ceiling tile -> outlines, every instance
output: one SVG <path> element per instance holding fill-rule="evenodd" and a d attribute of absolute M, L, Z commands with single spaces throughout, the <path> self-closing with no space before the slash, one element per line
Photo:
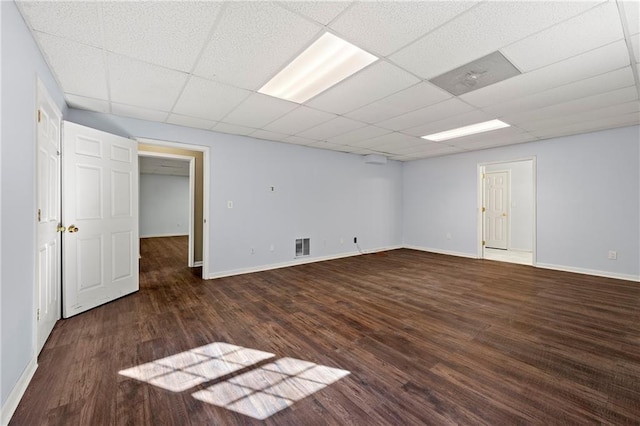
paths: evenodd
<path fill-rule="evenodd" d="M 377 150 L 382 147 L 387 148 L 394 146 L 405 147 L 414 145 L 418 145 L 424 142 L 424 140 L 411 136 L 396 132 L 395 132 L 369 139 L 358 145 L 358 146 Z"/>
<path fill-rule="evenodd" d="M 432 78 L 497 50 L 532 34 L 580 13 L 596 5 L 596 1 L 567 2 L 537 2 L 486 2 L 482 3 L 421 39 L 391 56 L 391 60 L 426 79 Z"/>
<path fill-rule="evenodd" d="M 99 3 L 95 2 L 61 1 L 18 1 L 17 5 L 30 26 L 36 31 L 69 39 L 80 43 L 102 48 L 102 39 L 99 15 Z"/>
<path fill-rule="evenodd" d="M 610 91 L 629 86 L 634 84 L 634 80 L 633 73 L 630 67 L 625 67 L 608 73 L 571 83 L 545 91 L 515 99 L 510 101 L 482 108 L 484 111 L 497 117 L 524 111 L 541 108 L 555 104 L 565 102 L 582 97 Z"/>
<path fill-rule="evenodd" d="M 611 128 L 635 125 L 640 124 L 640 115 L 636 112 L 633 113 L 587 121 L 556 128 L 531 131 L 531 134 L 538 136 L 540 138 L 548 138 L 583 133 Z"/>
<path fill-rule="evenodd" d="M 170 111 L 185 83 L 187 74 L 132 59 L 120 55 L 108 54 L 110 88 L 111 92 L 111 101 L 151 109 L 163 111 Z"/>
<path fill-rule="evenodd" d="M 363 48 L 379 55 L 386 56 L 439 26 L 473 6 L 477 1 L 433 2 L 358 2 L 331 24 L 330 28 L 343 35 L 351 42 Z"/>
<path fill-rule="evenodd" d="M 395 117 L 444 100 L 453 97 L 449 93 L 427 82 L 422 82 L 351 112 L 344 115 L 351 118 L 368 123 L 374 123 Z"/>
<path fill-rule="evenodd" d="M 104 59 L 102 50 L 61 38 L 42 33 L 36 33 L 37 40 L 44 52 L 48 62 L 61 85 L 63 92 L 98 99 L 108 100 Z"/>
<path fill-rule="evenodd" d="M 71 94 L 65 94 L 65 99 L 68 106 L 73 108 L 86 110 L 105 113 L 109 113 L 110 109 L 108 101 L 90 98 L 85 97 Z"/>
<path fill-rule="evenodd" d="M 465 113 L 452 115 L 444 119 L 423 124 L 418 126 L 403 130 L 403 133 L 419 137 L 464 126 L 470 125 L 494 119 L 496 117 L 479 110 L 474 110 Z"/>
<path fill-rule="evenodd" d="M 247 135 L 255 131 L 257 129 L 244 126 L 238 125 L 222 122 L 220 122 L 213 127 L 212 130 L 223 133 L 241 135 Z"/>
<path fill-rule="evenodd" d="M 327 25 L 352 3 L 351 2 L 345 1 L 288 1 L 280 3 L 287 7 L 287 8 L 303 15 L 323 25 Z"/>
<path fill-rule="evenodd" d="M 338 117 L 300 133 L 298 136 L 320 140 L 324 140 L 343 134 L 361 127 L 363 127 L 367 124 L 342 117 Z"/>
<path fill-rule="evenodd" d="M 214 122 L 216 121 L 202 119 L 183 115 L 175 114 L 170 114 L 166 121 L 167 123 L 172 124 L 178 125 L 186 127 L 196 128 L 208 130 L 218 123 Z"/>
<path fill-rule="evenodd" d="M 106 48 L 111 51 L 170 68 L 185 71 L 191 71 L 199 54 L 203 48 L 221 6 L 219 2 L 167 2 L 130 1 L 126 2 L 102 2 Z"/>
<path fill-rule="evenodd" d="M 621 26 L 618 10 L 615 2 L 609 2 L 592 9 L 580 15 L 510 45 L 501 49 L 502 53 L 523 72 L 530 71 L 605 45 L 624 38 Z"/>
<path fill-rule="evenodd" d="M 624 16 L 630 36 L 639 33 L 640 33 L 640 3 L 636 0 L 624 0 L 617 3 L 621 5 L 624 12 Z"/>
<path fill-rule="evenodd" d="M 162 122 L 166 120 L 168 113 L 160 111 L 147 109 L 134 106 L 120 104 L 116 103 L 112 103 L 111 108 L 112 114 L 144 120 Z"/>
<path fill-rule="evenodd" d="M 174 108 L 173 112 L 180 114 L 216 121 L 220 120 L 249 96 L 251 92 L 197 77 L 192 76 L 187 83 Z"/>
<path fill-rule="evenodd" d="M 638 99 L 638 94 L 635 86 L 630 86 L 625 88 L 615 90 L 608 92 L 577 99 L 543 108 L 504 116 L 503 120 L 508 123 L 513 124 L 522 124 L 533 121 L 547 119 L 594 109 L 603 108 L 612 105 L 633 101 Z"/>
<path fill-rule="evenodd" d="M 528 73 L 523 74 L 490 86 L 459 96 L 465 101 L 477 106 L 481 107 L 499 103 L 525 96 L 604 73 L 610 71 L 629 66 L 628 50 L 624 41 L 619 41 L 614 43 Z"/>
<path fill-rule="evenodd" d="M 307 106 L 300 106 L 282 117 L 265 126 L 266 131 L 267 130 L 284 133 L 291 135 L 293 135 L 327 121 L 336 117 L 336 115 L 306 107 Z"/>
<path fill-rule="evenodd" d="M 335 137 L 329 138 L 328 141 L 333 143 L 353 146 L 357 142 L 391 133 L 390 130 L 374 126 L 369 125 L 343 134 Z"/>
<path fill-rule="evenodd" d="M 536 137 L 516 127 L 508 127 L 489 132 L 462 137 L 443 141 L 443 144 L 454 146 L 466 149 L 473 149 L 486 148 L 492 146 L 498 146 L 513 143 L 519 143 L 527 141 L 535 140 Z"/>
<path fill-rule="evenodd" d="M 413 85 L 419 82 L 417 78 L 393 65 L 383 61 L 378 61 L 344 81 L 336 85 L 307 102 L 309 106 L 339 114 L 353 110 Z"/>
<path fill-rule="evenodd" d="M 318 141 L 308 145 L 307 146 L 315 148 L 326 149 L 333 150 L 337 150 L 340 148 L 344 148 L 340 145 L 331 143 L 324 141 Z"/>
<path fill-rule="evenodd" d="M 283 142 L 300 145 L 309 145 L 317 141 L 318 140 L 306 138 L 298 136 L 290 136 L 282 140 Z"/>
<path fill-rule="evenodd" d="M 462 148 L 440 144 L 423 140 L 421 144 L 399 151 L 401 154 L 408 155 L 423 155 L 427 154 L 432 156 L 437 155 L 445 155 L 464 151 L 464 149 Z"/>
<path fill-rule="evenodd" d="M 632 101 L 601 108 L 595 109 L 568 115 L 559 116 L 543 120 L 527 122 L 519 126 L 528 131 L 538 131 L 563 127 L 585 122 L 597 120 L 640 112 L 640 102 L 636 101 Z"/>
<path fill-rule="evenodd" d="M 398 131 L 407 129 L 435 121 L 474 110 L 473 107 L 455 98 L 453 98 L 403 115 L 377 123 L 378 126 Z"/>
<path fill-rule="evenodd" d="M 630 37 L 631 41 L 631 45 L 634 56 L 635 61 L 638 62 L 640 61 L 640 33 Z"/>
<path fill-rule="evenodd" d="M 256 131 L 248 135 L 254 138 L 275 141 L 281 141 L 287 138 L 289 135 L 281 133 L 263 130 L 256 130 Z"/>
<path fill-rule="evenodd" d="M 253 93 L 235 109 L 224 118 L 224 121 L 232 124 L 236 124 L 244 126 L 258 128 L 262 127 L 296 108 L 297 104 L 257 93 Z"/>
<path fill-rule="evenodd" d="M 263 85 L 297 54 L 310 44 L 321 29 L 319 25 L 312 23 L 296 14 L 274 4 L 265 2 L 230 2 L 225 4 L 221 19 L 195 70 L 195 74 L 239 87 L 256 90 Z"/>

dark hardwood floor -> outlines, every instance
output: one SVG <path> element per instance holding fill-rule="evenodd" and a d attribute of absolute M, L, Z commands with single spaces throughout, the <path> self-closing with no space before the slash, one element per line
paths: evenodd
<path fill-rule="evenodd" d="M 224 342 L 350 371 L 349 375 L 264 420 L 268 425 L 363 424 L 464 424 L 468 425 L 557 424 L 640 424 L 640 283 L 550 271 L 518 265 L 432 254 L 405 249 L 207 281 L 199 279 L 200 270 L 186 268 L 186 238 L 143 239 L 139 292 L 64 321 L 59 321 L 39 357 L 39 367 L 10 424 L 17 425 L 209 425 L 259 424 L 263 422 L 195 399 L 192 394 L 217 382 L 207 382 L 178 393 L 121 375 L 119 371 L 215 342 Z"/>

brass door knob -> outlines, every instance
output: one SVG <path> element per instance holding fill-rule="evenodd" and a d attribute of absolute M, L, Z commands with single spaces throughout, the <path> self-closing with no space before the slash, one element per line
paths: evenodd
<path fill-rule="evenodd" d="M 78 227 L 77 227 L 74 225 L 70 225 L 67 230 L 68 230 L 69 233 L 75 233 L 79 231 Z"/>
<path fill-rule="evenodd" d="M 507 213 L 502 213 L 502 216 L 505 217 L 507 216 Z"/>
<path fill-rule="evenodd" d="M 65 232 L 66 230 L 65 226 L 61 225 L 63 224 L 58 224 L 56 228 L 56 232 Z"/>

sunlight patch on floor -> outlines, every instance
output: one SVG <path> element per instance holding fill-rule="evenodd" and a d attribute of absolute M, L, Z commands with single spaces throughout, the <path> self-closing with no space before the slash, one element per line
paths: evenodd
<path fill-rule="evenodd" d="M 350 374 L 349 371 L 325 366 L 293 358 L 281 358 L 276 361 L 216 383 L 192 394 L 195 399 L 257 419 L 265 419 Z M 228 344 L 223 342 L 215 342 L 207 345 L 121 371 L 121 375 L 151 384 L 173 392 L 182 392 L 202 384 L 214 381 L 235 372 L 259 363 L 275 356 L 270 353 Z"/>

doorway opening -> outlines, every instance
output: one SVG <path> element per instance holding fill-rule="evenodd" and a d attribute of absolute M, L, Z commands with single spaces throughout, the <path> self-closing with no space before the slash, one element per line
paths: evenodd
<path fill-rule="evenodd" d="M 140 238 L 155 237 L 185 238 L 179 236 L 188 236 L 188 248 L 187 265 L 192 268 L 202 267 L 201 278 L 208 279 L 208 226 L 207 222 L 208 212 L 208 147 L 148 139 L 136 138 L 138 145 L 138 153 L 140 164 Z"/>
<path fill-rule="evenodd" d="M 478 258 L 529 265 L 535 265 L 536 261 L 536 176 L 535 157 L 514 160 L 483 163 L 478 165 Z"/>

